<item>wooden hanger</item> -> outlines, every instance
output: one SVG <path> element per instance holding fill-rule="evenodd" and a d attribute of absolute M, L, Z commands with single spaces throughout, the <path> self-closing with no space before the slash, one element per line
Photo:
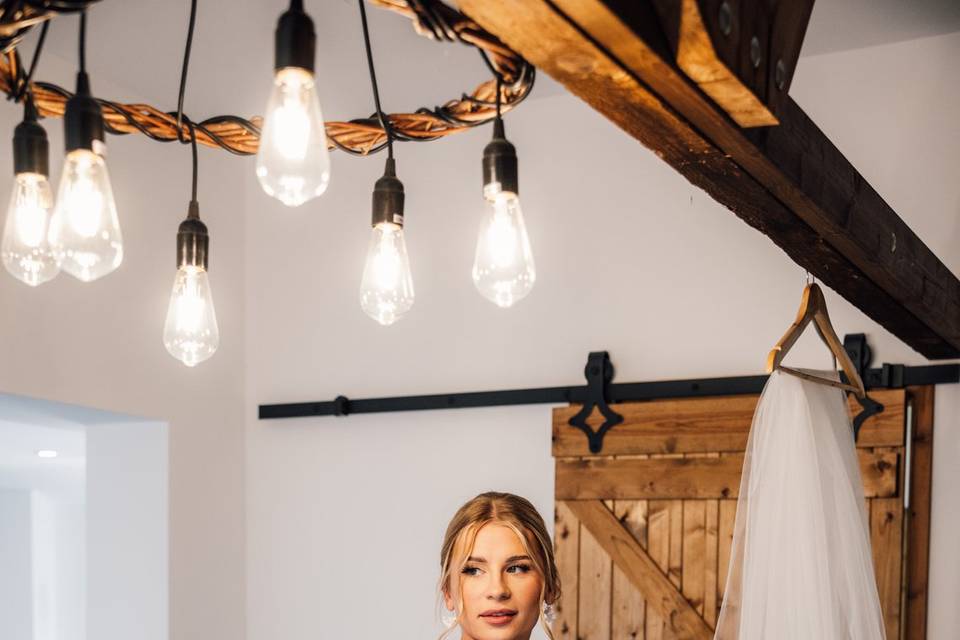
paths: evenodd
<path fill-rule="evenodd" d="M 824 297 L 817 283 L 808 283 L 805 287 L 800 308 L 795 321 L 769 353 L 765 370 L 768 374 L 778 369 L 801 378 L 851 391 L 861 398 L 866 396 L 864 383 L 839 339 L 830 322 Z M 846 375 L 849 384 L 816 376 L 781 365 L 782 360 L 795 343 L 811 320 L 824 343 L 828 346 Z"/>

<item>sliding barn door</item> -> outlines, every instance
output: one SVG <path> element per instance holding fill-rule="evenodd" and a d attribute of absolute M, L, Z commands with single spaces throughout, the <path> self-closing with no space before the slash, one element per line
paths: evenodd
<path fill-rule="evenodd" d="M 585 434 L 567 423 L 580 406 L 555 409 L 553 421 L 553 454 L 556 460 L 556 553 L 564 591 L 554 630 L 562 640 L 611 640 L 712 639 L 725 588 L 744 450 L 758 396 L 731 396 L 612 405 L 625 420 L 607 432 L 600 455 L 590 454 Z M 857 445 L 869 517 L 877 581 L 889 640 L 925 638 L 926 581 L 933 395 L 932 386 L 871 392 L 886 410 L 864 423 Z M 911 492 L 910 509 L 905 512 L 905 493 Z M 596 412 L 590 420 L 594 429 L 601 420 Z M 851 399 L 851 412 L 860 410 Z"/>

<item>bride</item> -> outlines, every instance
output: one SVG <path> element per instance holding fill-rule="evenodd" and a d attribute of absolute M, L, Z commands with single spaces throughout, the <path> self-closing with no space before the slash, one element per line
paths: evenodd
<path fill-rule="evenodd" d="M 449 614 L 443 617 L 447 628 L 439 640 L 446 638 L 459 626 L 462 640 L 528 640 L 539 620 L 550 640 L 555 639 L 549 626 L 553 606 L 560 598 L 560 585 L 551 542 L 542 518 L 530 502 L 514 494 L 489 492 L 472 498 L 456 512 L 448 526 L 441 549 L 441 574 L 439 590 Z"/>

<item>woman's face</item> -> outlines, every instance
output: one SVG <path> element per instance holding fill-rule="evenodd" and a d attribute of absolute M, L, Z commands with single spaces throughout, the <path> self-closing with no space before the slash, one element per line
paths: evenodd
<path fill-rule="evenodd" d="M 473 548 L 459 576 L 462 596 L 460 623 L 463 640 L 527 640 L 538 621 L 543 580 L 518 537 L 511 528 L 492 521 L 480 528 L 476 536 Z M 446 607 L 451 611 L 456 610 L 456 576 L 452 576 L 451 585 L 453 592 L 445 595 Z"/>

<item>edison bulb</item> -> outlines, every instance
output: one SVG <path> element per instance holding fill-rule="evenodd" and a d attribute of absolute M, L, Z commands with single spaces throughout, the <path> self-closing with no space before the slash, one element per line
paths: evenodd
<path fill-rule="evenodd" d="M 390 223 L 380 223 L 373 227 L 372 234 L 362 279 L 360 295 L 362 310 L 382 325 L 390 325 L 400 318 L 412 307 L 414 300 L 413 281 L 402 226 Z"/>
<path fill-rule="evenodd" d="M 529 294 L 536 280 L 534 260 L 518 196 L 514 193 L 487 188 L 485 192 L 487 203 L 487 209 L 481 221 L 476 248 L 472 277 L 476 287 L 483 296 L 501 307 L 509 307 Z"/>
<path fill-rule="evenodd" d="M 326 191 L 330 176 L 330 162 L 324 123 L 312 73 L 299 67 L 288 67 L 277 71 L 271 96 L 265 113 L 255 171 L 265 193 L 294 208 Z"/>
<path fill-rule="evenodd" d="M 67 154 L 59 186 L 57 201 L 50 228 L 50 242 L 63 270 L 84 282 L 95 280 L 113 271 L 121 264 L 123 257 L 123 243 L 113 194 L 105 161 L 100 155 L 85 149 L 76 149 Z"/>
<path fill-rule="evenodd" d="M 219 346 L 219 333 L 211 290 L 206 270 L 197 266 L 184 266 L 177 270 L 164 327 L 163 342 L 168 352 L 186 365 L 191 367 L 211 357 Z"/>
<path fill-rule="evenodd" d="M 36 286 L 52 279 L 59 273 L 60 268 L 48 239 L 53 198 L 52 191 L 46 176 L 38 173 L 21 173 L 16 175 L 4 229 L 1 252 L 4 265 L 10 274 L 30 286 Z"/>

